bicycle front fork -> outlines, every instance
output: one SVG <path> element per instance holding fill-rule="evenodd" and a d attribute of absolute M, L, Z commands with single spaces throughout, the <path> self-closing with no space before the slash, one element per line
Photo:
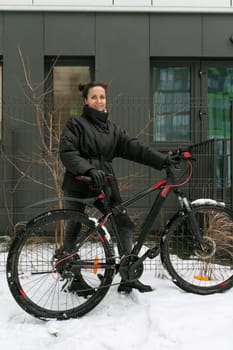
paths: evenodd
<path fill-rule="evenodd" d="M 183 196 L 182 201 L 183 205 L 187 211 L 190 228 L 191 233 L 195 240 L 198 246 L 197 248 L 198 248 L 203 252 L 209 251 L 208 250 L 209 248 L 207 243 L 205 239 L 203 237 L 200 231 L 200 227 L 196 217 L 195 216 L 194 212 L 187 198 Z"/>

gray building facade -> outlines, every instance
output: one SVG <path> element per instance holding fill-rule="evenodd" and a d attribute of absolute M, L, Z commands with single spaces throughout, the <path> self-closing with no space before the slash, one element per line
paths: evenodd
<path fill-rule="evenodd" d="M 21 157 L 32 159 L 39 152 L 41 141 L 39 131 L 36 125 L 36 107 L 28 98 L 31 92 L 25 80 L 25 72 L 19 52 L 21 52 L 30 70 L 30 78 L 33 85 L 42 95 L 44 91 L 43 83 L 49 65 L 56 59 L 60 62 L 81 61 L 91 62 L 93 80 L 108 82 L 111 99 L 112 119 L 126 128 L 132 136 L 137 135 L 144 142 L 161 151 L 181 147 L 196 147 L 216 138 L 221 139 L 223 150 L 220 158 L 207 161 L 219 163 L 214 169 L 214 178 L 219 176 L 218 172 L 226 171 L 220 178 L 219 190 L 212 193 L 232 206 L 231 168 L 232 164 L 231 98 L 233 90 L 230 79 L 225 95 L 227 100 L 226 129 L 225 133 L 213 134 L 208 133 L 210 114 L 209 107 L 211 92 L 208 83 L 208 74 L 222 73 L 225 80 L 233 68 L 233 14 L 183 13 L 94 12 L 2 11 L 0 15 L 0 52 L 2 68 L 2 100 L 0 182 L 1 189 L 0 206 L 1 215 L 0 232 L 5 233 L 14 225 L 44 208 L 24 209 L 31 203 L 53 196 L 53 191 L 39 184 L 26 180 L 25 175 L 30 170 L 32 177 L 40 174 L 41 181 L 47 182 L 49 175 L 40 163 L 20 162 Z M 153 80 L 155 70 L 162 67 L 188 67 L 191 98 L 189 116 L 189 134 L 183 138 L 161 137 L 154 136 L 156 125 L 147 121 L 153 117 L 153 97 L 156 91 L 156 85 Z M 160 174 L 148 168 L 126 162 L 117 160 L 115 165 L 118 176 L 123 179 L 122 192 L 123 198 L 138 191 L 158 179 Z M 150 203 L 150 198 L 139 205 L 139 209 L 146 210 Z M 129 179 L 132 174 L 137 175 L 132 187 Z M 221 75 L 217 74 L 216 82 L 221 79 Z M 204 155 L 210 153 L 208 147 Z M 11 165 L 12 160 L 17 167 Z"/>

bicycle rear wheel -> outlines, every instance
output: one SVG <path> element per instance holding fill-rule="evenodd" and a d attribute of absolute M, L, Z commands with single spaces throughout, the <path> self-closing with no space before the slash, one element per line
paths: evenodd
<path fill-rule="evenodd" d="M 232 211 L 220 205 L 210 205 L 206 204 L 202 205 L 199 204 L 193 207 L 194 213 L 200 228 L 200 232 L 210 248 L 208 252 L 204 253 L 197 248 L 189 228 L 189 224 L 188 215 L 177 214 L 170 222 L 168 226 L 162 243 L 161 256 L 162 261 L 165 267 L 171 276 L 174 283 L 185 291 L 204 295 L 223 292 L 233 286 L 233 215 Z"/>
<path fill-rule="evenodd" d="M 53 318 L 58 319 L 66 319 L 80 317 L 93 309 L 103 299 L 111 285 L 115 270 L 115 263 L 108 234 L 96 225 L 94 221 L 89 219 L 87 215 L 75 211 L 65 210 L 55 210 L 43 214 L 33 219 L 17 236 L 10 248 L 7 261 L 7 279 L 10 290 L 17 303 L 27 312 L 34 316 L 45 320 Z M 76 220 L 82 224 L 75 250 L 69 255 L 57 260 L 55 252 L 62 244 L 65 224 L 69 220 Z M 74 280 L 76 284 L 74 289 Z"/>

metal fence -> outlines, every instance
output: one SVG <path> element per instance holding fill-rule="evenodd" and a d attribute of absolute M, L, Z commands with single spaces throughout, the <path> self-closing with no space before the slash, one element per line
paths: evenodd
<path fill-rule="evenodd" d="M 231 140 L 228 138 L 215 138 L 189 147 L 192 154 L 196 160 L 194 167 L 194 174 L 189 186 L 190 190 L 190 197 L 195 198 L 212 198 L 226 203 L 231 206 L 232 200 L 232 183 L 231 176 L 232 172 L 231 155 Z"/>
<path fill-rule="evenodd" d="M 208 140 L 190 147 L 191 152 L 197 160 L 194 170 L 194 175 L 188 188 L 190 197 L 194 199 L 202 197 L 207 197 L 224 201 L 231 206 L 232 200 L 232 185 L 231 181 L 232 167 L 231 159 L 232 153 L 232 146 L 229 138 Z M 11 155 L 7 154 L 12 159 L 20 169 L 20 163 L 24 161 L 23 166 L 24 171 L 39 182 L 48 185 L 52 185 L 47 172 L 35 156 L 35 152 L 41 151 L 39 139 L 35 137 L 38 127 L 35 116 L 32 121 L 32 108 L 27 101 L 11 101 L 5 101 L 4 113 L 7 117 L 8 128 L 8 142 Z M 4 180 L 5 167 L 0 167 L 0 176 L 1 194 L 0 198 L 2 213 L 0 213 L 0 222 L 9 215 L 14 226 L 19 221 L 25 220 L 37 214 L 37 208 L 28 210 L 24 216 L 23 208 L 35 201 L 54 196 L 44 187 L 24 181 L 26 177 L 18 173 L 16 169 L 9 171 L 9 164 L 5 161 L 7 176 Z M 114 121 L 118 122 L 133 135 L 138 136 L 142 142 L 149 143 L 153 136 L 155 126 L 151 117 L 151 100 L 146 98 L 133 98 L 119 97 L 112 100 L 110 106 L 110 117 L 114 117 Z M 151 175 L 153 170 L 137 164 L 133 164 L 123 160 L 119 162 L 116 159 L 115 167 L 116 173 L 120 175 L 119 182 L 121 189 L 122 198 L 125 199 L 148 186 L 155 178 Z M 149 197 L 140 203 L 139 208 L 133 208 L 133 213 L 137 221 L 150 207 L 151 201 Z M 5 247 L 0 262 L 0 269 L 4 268 L 6 252 Z M 27 154 L 34 155 L 35 159 L 33 164 L 28 163 Z M 156 264 L 153 259 L 145 267 L 156 269 Z M 175 131 L 166 124 L 163 128 L 175 134 Z M 5 235 L 8 229 L 5 225 L 0 231 Z M 176 130 L 182 129 L 185 123 L 180 123 Z M 172 208 L 166 208 L 169 215 Z M 6 195 L 8 208 L 6 211 Z M 40 212 L 45 210 L 45 208 L 40 208 Z M 68 114 L 65 109 L 64 114 Z"/>

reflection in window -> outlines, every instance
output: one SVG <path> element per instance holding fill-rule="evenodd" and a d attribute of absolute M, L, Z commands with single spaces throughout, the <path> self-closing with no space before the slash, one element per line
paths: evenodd
<path fill-rule="evenodd" d="M 190 130 L 191 121 L 190 90 L 190 68 L 186 67 L 155 67 L 153 70 L 153 140 L 155 141 L 164 142 L 189 141 L 191 133 Z"/>
<path fill-rule="evenodd" d="M 209 139 L 216 139 L 218 146 L 217 152 L 216 175 L 218 188 L 222 188 L 222 186 L 229 188 L 231 187 L 231 104 L 233 100 L 233 67 L 210 67 L 208 70 L 208 104 L 209 126 Z"/>
<path fill-rule="evenodd" d="M 78 83 L 86 83 L 90 82 L 91 78 L 91 73 L 90 66 L 55 66 L 53 70 L 53 86 L 54 102 L 53 102 L 55 114 L 55 124 L 57 124 L 57 129 L 59 123 L 59 128 L 63 128 L 63 127 L 69 118 L 80 114 L 83 106 L 83 100 L 81 96 L 81 93 L 78 89 Z"/>
<path fill-rule="evenodd" d="M 209 125 L 209 138 L 215 138 L 213 137 L 223 138 L 230 137 L 231 124 L 230 117 L 230 104 L 233 99 L 233 68 L 229 67 L 213 67 L 208 69 L 208 103 Z"/>

